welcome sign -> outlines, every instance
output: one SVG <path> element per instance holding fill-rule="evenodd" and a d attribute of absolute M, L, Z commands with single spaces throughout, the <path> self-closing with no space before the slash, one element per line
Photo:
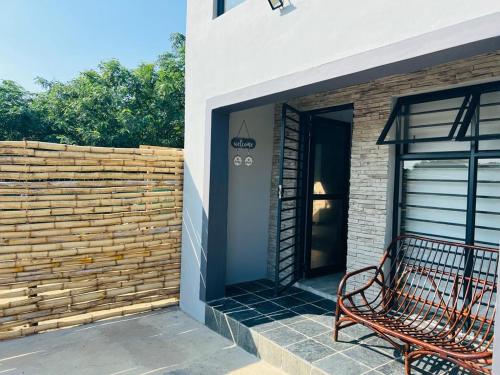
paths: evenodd
<path fill-rule="evenodd" d="M 236 155 L 233 159 L 233 164 L 237 167 L 243 166 L 249 167 L 253 165 L 253 158 L 251 154 L 251 150 L 255 149 L 256 145 L 256 140 L 250 136 L 249 129 L 244 119 L 236 136 L 231 139 L 231 143 L 232 147 L 236 150 Z M 246 150 L 246 157 L 243 158 L 240 154 L 240 150 Z M 243 129 L 246 133 L 246 137 L 240 137 Z"/>
<path fill-rule="evenodd" d="M 231 146 L 237 149 L 253 149 L 256 147 L 256 143 L 255 139 L 251 138 L 235 137 L 231 139 Z"/>

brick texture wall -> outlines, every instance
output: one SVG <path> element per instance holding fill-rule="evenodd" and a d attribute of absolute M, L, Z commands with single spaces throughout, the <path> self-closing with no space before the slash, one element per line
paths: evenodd
<path fill-rule="evenodd" d="M 465 84 L 500 79 L 500 51 L 494 52 L 431 67 L 411 73 L 389 76 L 369 82 L 332 91 L 323 92 L 289 101 L 289 104 L 300 110 L 309 110 L 334 106 L 349 103 L 354 103 L 353 133 L 351 158 L 350 199 L 349 205 L 347 271 L 351 271 L 369 265 L 376 264 L 381 256 L 389 238 L 391 227 L 391 208 L 393 183 L 392 176 L 394 172 L 391 162 L 391 149 L 388 145 L 377 146 L 376 141 L 388 118 L 394 97 L 408 95 L 417 92 L 440 90 L 451 85 Z M 276 104 L 270 214 L 268 271 L 269 277 L 274 278 L 276 238 L 276 213 L 279 164 L 279 149 L 281 104 Z"/>

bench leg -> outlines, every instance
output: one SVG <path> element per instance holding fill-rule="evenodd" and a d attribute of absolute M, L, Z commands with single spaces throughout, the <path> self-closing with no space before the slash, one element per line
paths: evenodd
<path fill-rule="evenodd" d="M 410 356 L 410 352 L 408 351 L 409 352 L 405 352 L 404 356 L 405 374 L 406 375 L 411 375 L 411 365 Z"/>
<path fill-rule="evenodd" d="M 420 349 L 421 350 L 414 350 L 412 353 L 410 350 L 410 346 L 406 343 L 405 348 L 407 347 L 408 350 L 405 350 L 405 375 L 410 375 L 411 371 L 411 362 L 420 358 L 423 357 L 430 355 L 434 355 L 435 353 L 433 352 Z"/>
<path fill-rule="evenodd" d="M 411 350 L 411 345 L 408 343 L 404 343 L 404 345 L 402 348 L 404 355 L 405 375 L 410 375 L 411 373 L 411 360 L 412 355 Z"/>
<path fill-rule="evenodd" d="M 334 328 L 333 326 L 334 333 L 333 337 L 335 342 L 339 341 L 338 340 L 338 331 L 339 331 L 338 327 L 340 322 L 339 321 L 341 314 L 340 308 L 338 302 L 336 305 L 335 319 Z"/>

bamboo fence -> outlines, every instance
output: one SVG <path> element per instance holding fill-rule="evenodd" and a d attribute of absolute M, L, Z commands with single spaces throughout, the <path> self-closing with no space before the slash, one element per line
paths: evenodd
<path fill-rule="evenodd" d="M 27 141 L 0 141 L 0 340 L 131 313 L 145 311 L 178 303 L 180 272 L 180 247 L 182 200 L 183 150 L 146 146 L 136 149 L 78 146 Z"/>

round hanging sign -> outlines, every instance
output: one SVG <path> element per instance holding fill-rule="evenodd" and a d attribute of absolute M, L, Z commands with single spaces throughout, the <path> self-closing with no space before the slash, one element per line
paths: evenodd
<path fill-rule="evenodd" d="M 245 165 L 248 167 L 252 165 L 253 163 L 253 158 L 251 156 L 247 156 L 246 158 L 245 156 Z"/>
<path fill-rule="evenodd" d="M 238 155 L 236 155 L 233 160 L 234 165 L 237 166 L 241 166 L 242 164 L 242 157 Z"/>

